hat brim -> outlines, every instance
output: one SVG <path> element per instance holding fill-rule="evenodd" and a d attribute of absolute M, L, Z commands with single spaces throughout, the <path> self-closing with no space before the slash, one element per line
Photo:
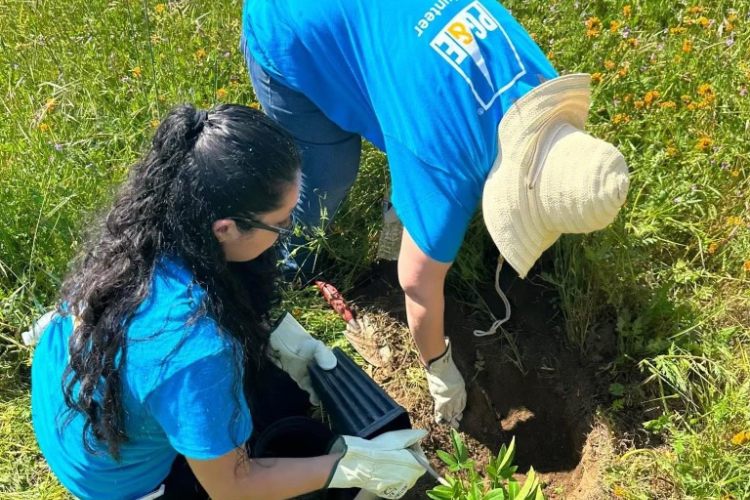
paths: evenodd
<path fill-rule="evenodd" d="M 482 205 L 485 224 L 494 242 L 504 259 L 524 278 L 539 257 L 561 236 L 560 232 L 545 227 L 537 198 L 537 192 L 529 186 L 538 160 L 535 146 L 551 125 L 562 122 L 583 130 L 590 105 L 590 74 L 571 74 L 547 81 L 526 94 L 513 105 L 504 116 L 498 128 L 498 154 L 484 186 Z"/>

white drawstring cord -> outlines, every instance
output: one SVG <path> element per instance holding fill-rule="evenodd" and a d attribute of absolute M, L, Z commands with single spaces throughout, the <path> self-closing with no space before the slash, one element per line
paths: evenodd
<path fill-rule="evenodd" d="M 499 327 L 510 319 L 511 315 L 511 309 L 510 304 L 506 296 L 500 288 L 499 279 L 501 269 L 504 262 L 502 255 L 498 257 L 498 263 L 496 268 L 495 283 L 495 288 L 503 302 L 505 307 L 506 313 L 505 318 L 495 321 L 489 330 L 485 331 L 481 330 L 474 330 L 473 334 L 477 337 L 481 337 L 494 335 Z"/>

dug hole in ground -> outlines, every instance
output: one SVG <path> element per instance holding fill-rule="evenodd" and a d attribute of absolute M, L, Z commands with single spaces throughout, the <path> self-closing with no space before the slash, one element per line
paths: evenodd
<path fill-rule="evenodd" d="M 492 323 L 489 314 L 447 295 L 445 307 L 445 332 L 451 338 L 454 358 L 466 381 L 468 400 L 460 431 L 478 468 L 482 470 L 488 459 L 516 436 L 516 463 L 519 467 L 518 479 L 523 481 L 525 472 L 532 466 L 540 475 L 547 498 L 554 500 L 596 500 L 608 497 L 603 481 L 604 469 L 614 456 L 614 447 L 608 429 L 593 416 L 598 405 L 609 399 L 606 377 L 597 377 L 595 367 L 585 362 L 579 354 L 566 347 L 562 319 L 551 304 L 555 292 L 537 276 L 521 280 L 506 265 L 500 283 L 513 305 L 512 318 L 504 326 L 514 340 L 516 350 L 501 331 L 493 336 L 480 338 L 473 335 L 474 329 L 485 329 Z M 430 433 L 422 445 L 432 465 L 444 475 L 448 468 L 437 457 L 436 450 L 452 451 L 449 428 L 433 423 L 432 403 L 407 325 L 403 292 L 398 288 L 393 263 L 386 263 L 362 280 L 350 296 L 369 315 L 382 339 L 390 345 L 394 355 L 388 365 L 381 368 L 364 367 L 410 415 L 413 427 L 428 429 Z M 489 282 L 479 293 L 496 316 L 503 317 L 503 305 Z M 426 498 L 425 491 L 435 486 L 435 481 L 426 474 L 407 495 L 406 499 Z M 606 357 L 614 348 L 614 332 L 601 334 L 596 348 Z M 522 370 L 514 360 L 521 362 Z"/>

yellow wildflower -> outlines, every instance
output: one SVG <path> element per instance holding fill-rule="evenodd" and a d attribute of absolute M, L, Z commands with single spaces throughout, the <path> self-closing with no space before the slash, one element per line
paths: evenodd
<path fill-rule="evenodd" d="M 696 24 L 700 25 L 703 29 L 708 28 L 710 23 L 708 18 L 704 17 L 699 17 L 701 18 L 696 19 Z"/>
<path fill-rule="evenodd" d="M 627 41 L 632 47 L 636 47 L 640 44 L 639 43 L 638 39 L 630 37 Z"/>
<path fill-rule="evenodd" d="M 731 23 L 731 22 L 735 22 L 738 18 L 737 13 L 735 12 L 731 12 L 726 16 L 726 20 Z"/>
<path fill-rule="evenodd" d="M 695 103 L 690 103 L 687 105 L 687 109 L 690 111 L 694 111 L 696 108 L 696 107 Z"/>
<path fill-rule="evenodd" d="M 256 109 L 260 110 L 260 104 L 257 102 L 253 102 L 249 104 L 250 107 Z"/>
<path fill-rule="evenodd" d="M 630 102 L 632 99 L 632 94 L 627 94 L 623 96 L 623 101 L 626 102 Z"/>
<path fill-rule="evenodd" d="M 602 82 L 603 78 L 601 73 L 597 72 L 592 74 L 591 77 L 592 82 L 596 84 L 600 84 Z"/>
<path fill-rule="evenodd" d="M 636 101 L 635 100 L 634 105 L 635 109 L 639 109 L 643 108 L 644 104 L 644 102 L 640 100 Z"/>
<path fill-rule="evenodd" d="M 151 127 L 155 129 L 159 127 L 160 121 L 158 120 L 151 120 L 150 123 Z"/>
<path fill-rule="evenodd" d="M 657 90 L 654 90 L 647 92 L 643 100 L 647 106 L 650 106 L 654 100 L 658 98 L 660 96 L 660 92 Z"/>
<path fill-rule="evenodd" d="M 226 97 L 228 95 L 228 91 L 225 88 L 221 88 L 217 90 L 216 94 L 217 98 L 222 99 Z"/>
<path fill-rule="evenodd" d="M 684 41 L 683 39 L 682 51 L 686 53 L 690 52 L 692 49 L 692 41 L 689 39 L 685 39 Z"/>
<path fill-rule="evenodd" d="M 740 226 L 744 224 L 743 220 L 741 217 L 737 216 L 729 216 L 727 219 L 727 225 L 730 226 Z M 750 434 L 748 434 L 748 437 L 750 437 Z"/>
<path fill-rule="evenodd" d="M 679 154 L 679 150 L 676 148 L 672 146 L 668 147 L 667 146 L 666 152 L 669 157 L 675 157 Z"/>
<path fill-rule="evenodd" d="M 597 36 L 601 31 L 602 27 L 601 22 L 598 17 L 591 17 L 586 20 L 585 24 L 587 28 L 587 36 L 590 37 Z"/>
<path fill-rule="evenodd" d="M 671 35 L 682 34 L 684 34 L 687 30 L 686 28 L 682 26 L 677 26 L 679 27 L 670 28 L 670 30 L 669 30 Z"/>
<path fill-rule="evenodd" d="M 676 64 L 680 64 L 682 59 L 681 56 L 677 55 L 674 58 L 675 65 Z"/>
<path fill-rule="evenodd" d="M 630 18 L 632 12 L 631 5 L 627 5 L 623 7 L 623 16 L 627 18 Z"/>
<path fill-rule="evenodd" d="M 160 36 L 158 34 L 154 34 L 152 35 L 151 35 L 150 39 L 152 43 L 153 44 L 158 44 L 161 40 Z"/>
<path fill-rule="evenodd" d="M 53 98 L 47 98 L 46 102 L 44 107 L 45 107 L 46 112 L 51 113 L 57 105 L 57 101 Z"/>
<path fill-rule="evenodd" d="M 658 105 L 662 108 L 668 109 L 672 109 L 676 108 L 676 103 L 673 101 L 669 100 L 661 103 Z"/>
<path fill-rule="evenodd" d="M 731 440 L 733 444 L 738 445 L 743 445 L 749 441 L 750 441 L 750 432 L 746 431 L 741 431 L 733 436 Z"/>
<path fill-rule="evenodd" d="M 547 57 L 550 61 L 555 60 L 556 57 L 556 53 L 553 51 L 551 51 L 547 53 Z"/>
<path fill-rule="evenodd" d="M 587 32 L 587 37 L 595 37 L 599 35 L 600 31 L 596 29 L 588 29 Z"/>
<path fill-rule="evenodd" d="M 140 67 L 139 66 L 135 66 L 132 71 L 133 75 L 137 78 L 141 78 L 142 74 L 142 71 Z"/>
<path fill-rule="evenodd" d="M 697 91 L 698 94 L 702 96 L 713 96 L 714 94 L 714 90 L 711 84 L 709 84 L 705 83 L 705 84 L 700 85 Z"/>
<path fill-rule="evenodd" d="M 681 96 L 681 100 L 684 104 L 688 104 L 692 102 L 692 97 L 688 95 L 683 95 Z"/>
<path fill-rule="evenodd" d="M 623 123 L 628 123 L 631 121 L 631 117 L 626 114 L 619 113 L 613 117 L 612 122 L 617 125 Z"/>
<path fill-rule="evenodd" d="M 735 170 L 731 172 L 731 175 L 736 178 L 739 177 L 740 173 L 738 170 Z"/>
<path fill-rule="evenodd" d="M 701 6 L 693 6 L 687 9 L 688 13 L 695 15 L 695 14 L 699 14 L 704 12 L 704 8 Z"/>
<path fill-rule="evenodd" d="M 713 143 L 712 139 L 708 137 L 704 136 L 699 139 L 696 145 L 697 149 L 702 151 L 707 149 L 710 148 Z"/>
<path fill-rule="evenodd" d="M 41 123 L 39 126 L 39 128 L 42 132 L 46 132 L 49 130 L 49 126 L 45 123 Z"/>
<path fill-rule="evenodd" d="M 199 61 L 203 59 L 207 56 L 207 52 L 205 49 L 201 48 L 196 51 L 195 58 Z"/>
<path fill-rule="evenodd" d="M 621 68 L 620 68 L 617 73 L 618 77 L 623 78 L 628 75 L 628 67 L 626 66 Z"/>
<path fill-rule="evenodd" d="M 160 3 L 155 6 L 155 10 L 157 13 L 161 13 L 165 12 L 165 5 L 162 3 Z"/>
<path fill-rule="evenodd" d="M 607 70 L 611 70 L 615 68 L 616 64 L 615 65 L 614 61 L 608 60 L 606 61 L 605 61 L 604 65 Z"/>
<path fill-rule="evenodd" d="M 714 254 L 716 251 L 718 247 L 717 243 L 715 242 L 711 242 L 707 250 L 708 253 L 710 254 Z"/>
<path fill-rule="evenodd" d="M 612 20 L 610 25 L 610 29 L 611 33 L 615 33 L 618 31 L 620 24 L 618 21 L 614 20 Z"/>
<path fill-rule="evenodd" d="M 613 495 L 617 498 L 625 498 L 627 494 L 626 490 L 619 485 L 615 485 L 613 489 Z"/>

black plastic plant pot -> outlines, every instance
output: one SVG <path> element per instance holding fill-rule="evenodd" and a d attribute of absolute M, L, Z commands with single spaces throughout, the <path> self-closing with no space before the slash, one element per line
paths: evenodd
<path fill-rule="evenodd" d="M 320 398 L 324 409 L 329 415 L 333 430 L 336 434 L 354 436 L 369 439 L 388 431 L 412 428 L 407 411 L 399 405 L 348 356 L 339 347 L 333 350 L 338 361 L 337 367 L 332 370 L 323 370 L 313 361 L 309 367 L 310 374 L 314 389 Z"/>
<path fill-rule="evenodd" d="M 258 458 L 305 458 L 319 456 L 327 454 L 334 439 L 335 435 L 328 426 L 317 420 L 300 416 L 281 419 L 268 427 L 258 438 L 253 447 L 253 457 Z M 360 490 L 356 489 L 331 489 L 329 490 L 321 490 L 296 497 L 296 500 L 352 500 Z"/>

